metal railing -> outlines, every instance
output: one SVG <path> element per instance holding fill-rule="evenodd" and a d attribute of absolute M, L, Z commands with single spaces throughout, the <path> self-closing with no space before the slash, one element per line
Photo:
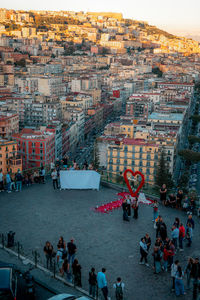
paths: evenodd
<path fill-rule="evenodd" d="M 56 259 L 56 255 L 53 255 L 51 261 L 53 263 L 47 265 L 47 261 L 45 257 L 45 255 L 42 249 L 36 248 L 34 250 L 26 251 L 24 247 L 21 242 L 12 240 L 9 239 L 9 233 L 0 233 L 0 247 L 5 250 L 10 249 L 15 256 L 20 260 L 26 260 L 29 262 L 28 263 L 32 264 L 34 268 L 43 269 L 41 270 L 45 271 L 54 278 L 59 279 L 65 284 L 75 288 L 85 295 L 86 295 L 92 299 L 99 299 L 98 296 L 98 288 L 96 285 L 96 295 L 95 297 L 91 297 L 87 291 L 88 287 L 84 289 L 84 286 L 83 288 L 76 285 L 76 282 L 72 273 L 72 267 L 70 266 L 70 273 L 71 280 L 67 279 L 66 279 L 60 274 L 58 265 L 57 264 Z"/>

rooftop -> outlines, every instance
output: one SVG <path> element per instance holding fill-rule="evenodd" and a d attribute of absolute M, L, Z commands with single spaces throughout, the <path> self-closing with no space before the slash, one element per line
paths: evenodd
<path fill-rule="evenodd" d="M 184 115 L 179 113 L 164 114 L 155 112 L 154 112 L 147 118 L 150 120 L 154 119 L 157 120 L 163 120 L 178 121 L 183 121 L 183 119 Z"/>

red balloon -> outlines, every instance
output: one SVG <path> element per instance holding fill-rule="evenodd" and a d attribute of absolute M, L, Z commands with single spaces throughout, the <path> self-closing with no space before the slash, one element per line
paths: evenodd
<path fill-rule="evenodd" d="M 130 169 L 126 169 L 124 173 L 124 179 L 131 195 L 132 197 L 136 197 L 138 194 L 138 193 L 143 186 L 145 182 L 145 179 L 143 174 L 139 171 L 134 172 Z M 127 173 L 131 173 L 134 176 L 140 175 L 142 179 L 140 184 L 134 193 L 130 185 L 129 181 L 127 177 Z"/>

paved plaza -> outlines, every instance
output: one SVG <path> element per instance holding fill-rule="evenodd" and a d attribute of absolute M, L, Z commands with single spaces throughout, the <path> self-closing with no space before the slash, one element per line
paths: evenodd
<path fill-rule="evenodd" d="M 22 243 L 26 253 L 30 253 L 37 248 L 43 258 L 43 249 L 44 243 L 48 240 L 56 247 L 60 235 L 63 235 L 67 243 L 73 236 L 78 249 L 77 256 L 82 267 L 83 288 L 88 290 L 88 272 L 93 265 L 98 272 L 102 267 L 106 267 L 109 291 L 110 296 L 114 295 L 112 285 L 117 277 L 121 276 L 126 286 L 126 300 L 160 300 L 177 299 L 171 292 L 171 282 L 170 273 L 163 273 L 154 276 L 152 267 L 153 263 L 152 252 L 154 247 L 151 247 L 149 257 L 150 268 L 139 264 L 139 242 L 141 237 L 148 232 L 152 239 L 152 244 L 154 244 L 155 238 L 155 231 L 152 224 L 152 208 L 146 205 L 141 205 L 139 209 L 139 219 L 135 220 L 131 218 L 130 222 L 124 223 L 122 220 L 122 209 L 116 210 L 109 214 L 105 214 L 95 213 L 91 208 L 117 199 L 117 191 L 107 188 L 101 187 L 100 191 L 54 190 L 49 180 L 45 185 L 34 185 L 30 187 L 25 187 L 21 193 L 13 192 L 10 194 L 5 193 L 0 193 L 0 220 L 1 227 L 0 232 L 5 233 L 11 230 L 16 231 L 16 239 Z M 193 247 L 175 256 L 182 261 L 182 266 L 185 266 L 188 256 L 200 254 L 199 250 L 200 240 L 199 234 L 200 222 L 196 217 L 194 217 L 196 224 Z M 187 218 L 185 213 L 172 209 L 159 206 L 160 212 L 168 227 L 168 233 L 176 215 L 185 223 Z M 181 299 L 192 299 L 191 292 Z"/>

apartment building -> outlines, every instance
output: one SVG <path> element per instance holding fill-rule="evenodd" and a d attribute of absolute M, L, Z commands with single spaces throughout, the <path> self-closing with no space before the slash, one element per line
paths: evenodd
<path fill-rule="evenodd" d="M 6 112 L 0 111 L 0 137 L 10 139 L 12 135 L 12 134 L 20 132 L 19 131 L 19 118 L 18 114 L 15 113 L 17 112 Z"/>
<path fill-rule="evenodd" d="M 55 161 L 55 133 L 47 129 L 46 131 L 38 131 L 31 129 L 23 129 L 20 133 L 16 134 L 13 135 L 13 139 L 17 142 L 19 155 L 22 157 L 23 169 L 29 169 L 29 168 L 45 166 L 50 165 L 50 163 Z"/>
<path fill-rule="evenodd" d="M 0 170 L 2 170 L 4 176 L 7 172 L 11 172 L 14 175 L 18 170 L 22 171 L 22 160 L 20 156 L 18 155 L 17 146 L 17 142 L 15 141 L 9 141 L 5 139 L 1 139 L 0 137 Z"/>

